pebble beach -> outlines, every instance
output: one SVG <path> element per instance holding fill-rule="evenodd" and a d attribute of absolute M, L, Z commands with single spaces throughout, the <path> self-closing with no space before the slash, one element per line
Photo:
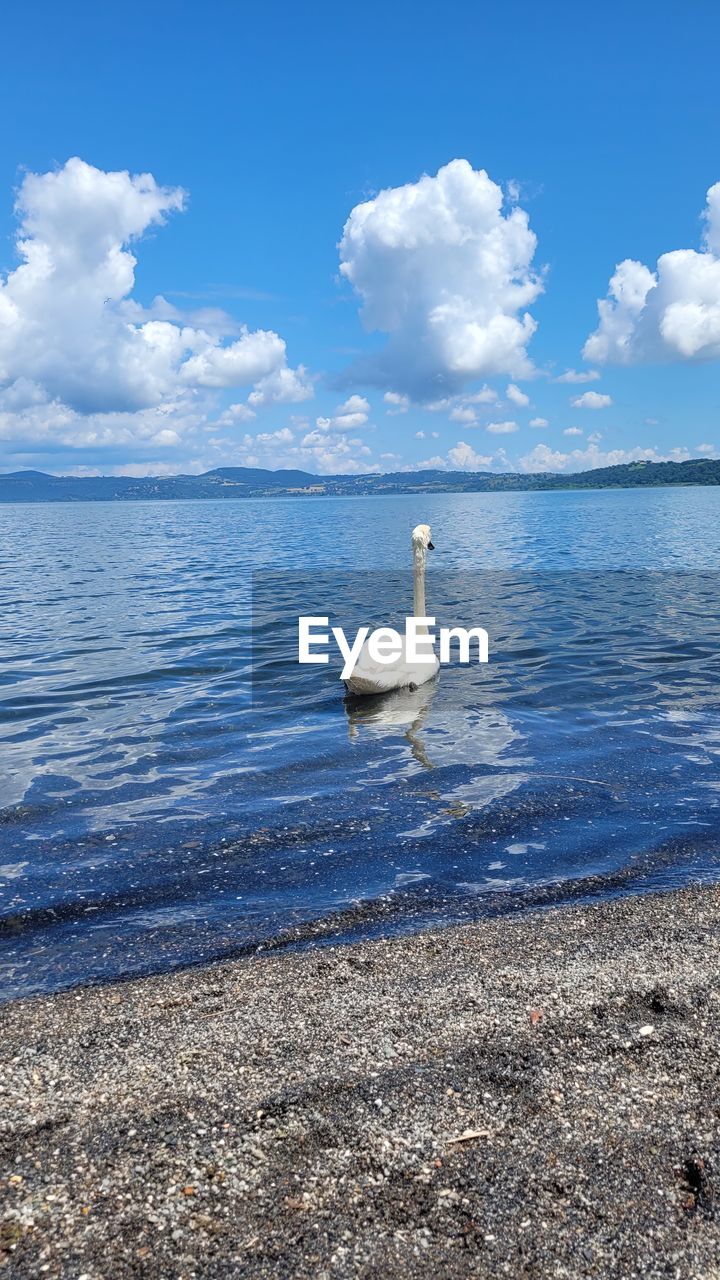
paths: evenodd
<path fill-rule="evenodd" d="M 129 1277 L 476 1277 L 719 1277 L 720 1273 L 720 1003 L 719 970 L 720 891 L 707 887 L 540 911 L 401 938 L 275 954 L 9 1003 L 0 1008 L 0 1272 L 3 1276 L 119 1280 Z"/>

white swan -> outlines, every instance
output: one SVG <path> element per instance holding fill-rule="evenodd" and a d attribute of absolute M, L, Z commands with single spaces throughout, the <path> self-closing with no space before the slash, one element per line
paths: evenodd
<path fill-rule="evenodd" d="M 367 641 L 361 651 L 352 673 L 345 683 L 349 693 L 364 696 L 380 694 L 403 688 L 416 688 L 435 677 L 439 668 L 439 660 L 435 655 L 432 662 L 412 662 L 408 660 L 404 647 L 399 656 L 389 663 L 380 663 L 371 657 Z M 413 575 L 413 612 L 415 617 L 426 617 L 425 602 L 425 570 L 428 550 L 433 550 L 430 525 L 420 524 L 412 531 Z M 427 633 L 427 628 L 418 626 L 418 634 Z"/>

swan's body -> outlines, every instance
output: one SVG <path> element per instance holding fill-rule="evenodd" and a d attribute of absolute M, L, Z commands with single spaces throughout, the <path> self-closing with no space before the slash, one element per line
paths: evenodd
<path fill-rule="evenodd" d="M 409 661 L 404 642 L 402 652 L 392 662 L 381 663 L 371 657 L 367 641 L 361 651 L 352 673 L 345 683 L 349 693 L 366 696 L 381 694 L 404 688 L 416 688 L 435 677 L 439 669 L 439 660 L 435 655 L 432 662 Z M 425 574 L 427 551 L 433 549 L 430 526 L 422 524 L 413 529 L 412 539 L 413 561 L 413 612 L 415 617 L 425 617 Z M 426 627 L 418 627 L 418 632 L 427 634 Z"/>
<path fill-rule="evenodd" d="M 405 646 L 399 656 L 390 663 L 378 663 L 370 657 L 366 643 L 361 652 L 352 675 L 345 682 L 349 693 L 368 696 L 386 693 L 403 688 L 415 688 L 435 677 L 439 668 L 439 662 L 436 656 L 433 663 L 408 662 L 405 652 Z"/>

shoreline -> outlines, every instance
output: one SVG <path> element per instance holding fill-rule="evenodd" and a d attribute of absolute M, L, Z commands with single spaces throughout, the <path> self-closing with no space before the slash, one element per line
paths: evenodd
<path fill-rule="evenodd" d="M 720 889 L 709 886 L 506 915 L 400 937 L 277 952 L 0 1005 L 0 1276 L 64 1276 L 101 1280 L 129 1277 L 461 1277 L 719 1277 L 720 1268 Z"/>

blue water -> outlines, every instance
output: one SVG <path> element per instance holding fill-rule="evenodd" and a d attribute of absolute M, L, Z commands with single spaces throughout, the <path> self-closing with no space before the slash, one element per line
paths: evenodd
<path fill-rule="evenodd" d="M 396 931 L 537 903 L 668 886 L 717 878 L 720 781 L 720 491 L 706 488 L 310 500 L 0 505 L 0 998 L 283 944 Z M 421 519 L 434 527 L 427 600 L 442 622 L 486 625 L 492 640 L 488 667 L 446 667 L 434 684 L 378 702 L 346 703 L 334 670 L 297 667 L 287 622 L 305 603 L 367 615 L 364 621 L 399 621 L 405 613 L 409 531 Z"/>

